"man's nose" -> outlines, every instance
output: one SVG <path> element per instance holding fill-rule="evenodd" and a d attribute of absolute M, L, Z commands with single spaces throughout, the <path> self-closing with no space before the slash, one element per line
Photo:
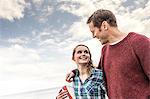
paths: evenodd
<path fill-rule="evenodd" d="M 92 33 L 93 38 L 97 38 L 96 37 L 95 33 Z"/>
<path fill-rule="evenodd" d="M 96 35 L 93 34 L 93 38 L 96 38 Z"/>

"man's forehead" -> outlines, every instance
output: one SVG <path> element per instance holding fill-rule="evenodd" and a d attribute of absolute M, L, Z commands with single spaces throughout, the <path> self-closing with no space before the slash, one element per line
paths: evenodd
<path fill-rule="evenodd" d="M 89 26 L 90 31 L 93 31 L 94 27 L 94 26 L 93 22 L 91 22 L 88 24 Z"/>
<path fill-rule="evenodd" d="M 94 27 L 93 21 L 92 20 L 89 24 L 90 27 Z"/>

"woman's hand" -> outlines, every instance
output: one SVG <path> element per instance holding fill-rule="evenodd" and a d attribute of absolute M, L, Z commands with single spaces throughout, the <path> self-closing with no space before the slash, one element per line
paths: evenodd
<path fill-rule="evenodd" d="M 57 99 L 64 99 L 69 96 L 67 95 L 68 93 L 68 91 L 66 90 L 61 90 L 56 98 Z"/>

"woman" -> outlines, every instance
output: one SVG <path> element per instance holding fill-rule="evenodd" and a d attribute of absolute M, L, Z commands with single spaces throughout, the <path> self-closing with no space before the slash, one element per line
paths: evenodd
<path fill-rule="evenodd" d="M 76 99 L 105 99 L 105 91 L 103 78 L 102 71 L 93 67 L 92 59 L 91 58 L 91 54 L 89 48 L 85 45 L 79 44 L 81 45 L 78 45 L 74 48 L 72 56 L 72 60 L 77 64 L 77 68 L 79 68 L 75 70 L 75 76 L 73 80 L 73 84 L 74 92 Z M 57 97 L 57 99 L 65 99 L 63 98 L 67 97 L 67 92 L 63 91 L 61 91 Z"/>

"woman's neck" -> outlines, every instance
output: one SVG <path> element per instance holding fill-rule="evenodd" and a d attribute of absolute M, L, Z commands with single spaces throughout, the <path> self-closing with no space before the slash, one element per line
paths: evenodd
<path fill-rule="evenodd" d="M 83 83 L 90 75 L 90 70 L 88 66 L 88 64 L 81 64 L 83 65 L 78 65 L 79 75 L 80 78 Z"/>

